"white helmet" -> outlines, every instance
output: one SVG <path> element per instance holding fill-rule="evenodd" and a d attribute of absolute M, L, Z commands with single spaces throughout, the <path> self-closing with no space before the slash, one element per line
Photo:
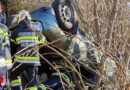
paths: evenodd
<path fill-rule="evenodd" d="M 29 12 L 28 12 L 25 10 L 21 10 L 18 15 L 18 21 L 17 19 L 18 23 L 26 19 L 31 20 L 31 16 L 30 16 Z"/>

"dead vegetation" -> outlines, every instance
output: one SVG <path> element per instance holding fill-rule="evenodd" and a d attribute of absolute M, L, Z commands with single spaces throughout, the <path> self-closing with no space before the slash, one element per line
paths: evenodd
<path fill-rule="evenodd" d="M 85 1 L 81 0 L 80 3 L 78 0 L 74 0 L 75 2 L 75 6 L 77 9 L 78 14 L 81 24 L 82 28 L 88 33 L 88 37 L 87 38 L 93 42 L 93 40 L 97 42 L 101 48 L 101 49 L 104 48 L 104 50 L 101 61 L 101 68 L 100 73 L 101 75 L 98 82 L 99 83 L 104 75 L 102 75 L 104 72 L 104 68 L 103 68 L 105 60 L 109 57 L 116 62 L 117 68 L 115 71 L 116 72 L 114 75 L 114 81 L 112 82 L 111 83 L 109 87 L 112 87 L 117 88 L 120 90 L 129 86 L 130 80 L 129 75 L 130 53 L 130 42 L 129 44 L 130 36 L 130 29 L 129 25 L 130 23 L 129 18 L 130 8 L 128 8 L 127 4 L 128 0 L 99 0 L 101 1 L 95 0 L 90 0 L 92 1 L 86 0 Z M 107 90 L 108 83 L 104 83 L 104 85 L 106 88 Z M 118 53 L 120 56 L 120 58 L 115 57 L 113 56 L 117 56 Z M 105 54 L 108 53 L 109 55 Z M 110 65 L 109 69 L 111 67 Z M 125 89 L 128 90 L 128 89 L 129 88 Z"/>
<path fill-rule="evenodd" d="M 130 0 L 73 0 L 77 13 L 78 18 L 80 23 L 81 29 L 86 31 L 87 33 L 86 39 L 87 38 L 92 42 L 96 42 L 99 44 L 98 47 L 93 45 L 92 46 L 102 53 L 102 57 L 100 59 L 100 66 L 98 74 L 100 76 L 97 81 L 98 84 L 103 83 L 101 87 L 96 87 L 96 90 L 99 90 L 104 88 L 106 90 L 111 90 L 112 88 L 120 90 L 129 90 L 130 86 L 130 37 L 130 10 L 130 6 L 128 9 L 127 2 Z M 13 14 L 17 12 L 22 9 L 26 9 L 31 11 L 34 8 L 44 5 L 50 5 L 53 0 L 36 0 L 36 3 L 34 0 L 33 0 L 33 4 L 28 0 L 8 0 L 8 9 L 9 15 L 13 13 Z M 54 50 L 58 54 L 63 57 L 65 63 L 66 61 L 69 65 L 72 70 L 72 71 L 76 72 L 80 80 L 76 82 L 83 84 L 82 85 L 85 89 L 86 82 L 83 81 L 80 75 L 80 71 L 79 73 L 72 64 L 60 53 L 53 48 L 48 46 L 50 48 Z M 109 73 L 105 71 L 111 70 L 114 70 L 113 80 L 108 80 Z M 40 55 L 43 59 L 49 63 L 52 67 L 56 69 L 53 65 L 46 60 L 42 55 Z M 106 65 L 106 61 L 108 61 L 107 65 L 109 63 L 110 63 L 107 67 L 108 70 L 105 69 Z M 111 63 L 111 61 L 114 61 L 116 66 L 112 66 L 115 65 Z M 54 43 L 56 41 L 49 43 L 50 44 Z M 115 67 L 112 69 L 110 68 Z"/>

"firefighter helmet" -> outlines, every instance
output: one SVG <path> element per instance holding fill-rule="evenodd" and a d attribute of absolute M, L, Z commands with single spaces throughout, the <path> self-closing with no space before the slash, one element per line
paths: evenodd
<path fill-rule="evenodd" d="M 25 10 L 21 10 L 18 15 L 18 23 L 22 21 L 28 19 L 26 20 L 31 20 L 31 16 L 30 16 L 29 12 L 28 12 Z"/>

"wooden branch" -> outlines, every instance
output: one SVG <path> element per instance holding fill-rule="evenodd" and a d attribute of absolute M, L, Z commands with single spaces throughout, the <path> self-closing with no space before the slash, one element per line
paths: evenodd
<path fill-rule="evenodd" d="M 97 42 L 101 42 L 101 34 L 99 33 L 101 33 L 99 24 L 97 11 L 96 7 L 97 9 L 97 5 L 95 1 L 96 0 L 93 0 L 94 7 L 94 11 L 93 14 L 95 18 L 95 27 L 97 35 Z"/>
<path fill-rule="evenodd" d="M 117 7 L 117 0 L 114 0 L 113 2 L 113 6 L 111 7 L 113 7 L 111 12 L 111 16 L 109 17 L 109 21 L 107 31 L 108 29 L 107 33 L 106 38 L 107 39 L 107 43 L 109 46 L 110 47 L 112 39 L 112 34 L 114 26 L 114 23 L 117 12 L 116 13 Z"/>

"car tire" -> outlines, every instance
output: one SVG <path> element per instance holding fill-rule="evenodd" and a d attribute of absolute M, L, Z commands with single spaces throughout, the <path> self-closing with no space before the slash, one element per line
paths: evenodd
<path fill-rule="evenodd" d="M 52 6 L 54 9 L 56 17 L 59 27 L 63 30 L 71 30 L 74 26 L 76 22 L 76 12 L 74 8 L 73 3 L 69 0 L 55 0 L 52 5 Z"/>

